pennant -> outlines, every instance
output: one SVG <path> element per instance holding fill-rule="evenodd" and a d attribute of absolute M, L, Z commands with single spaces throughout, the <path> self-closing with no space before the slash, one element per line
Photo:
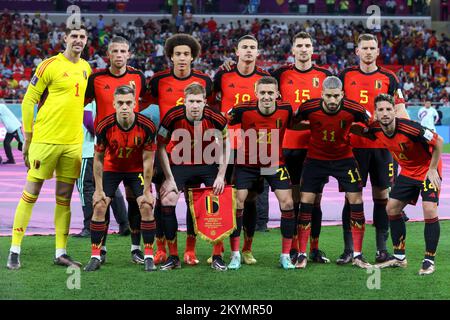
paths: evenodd
<path fill-rule="evenodd" d="M 236 228 L 236 191 L 230 186 L 226 186 L 223 193 L 219 195 L 215 195 L 212 187 L 198 188 L 188 188 L 188 194 L 190 211 L 193 219 L 195 232 L 200 235 L 202 239 L 215 244 L 221 241 L 230 235 Z"/>

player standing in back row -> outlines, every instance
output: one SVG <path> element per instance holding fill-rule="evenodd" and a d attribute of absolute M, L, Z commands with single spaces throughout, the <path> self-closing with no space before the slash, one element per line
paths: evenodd
<path fill-rule="evenodd" d="M 295 59 L 295 64 L 283 66 L 273 72 L 273 76 L 278 80 L 282 99 L 289 102 L 293 108 L 294 114 L 300 105 L 306 101 L 312 99 L 321 98 L 322 84 L 326 77 L 332 75 L 328 70 L 320 68 L 313 64 L 312 57 L 314 49 L 312 36 L 305 32 L 300 32 L 294 36 L 292 49 Z M 298 217 L 300 201 L 300 181 L 303 165 L 308 149 L 310 137 L 310 131 L 299 131 L 287 129 L 285 135 L 283 142 L 283 151 L 292 184 L 292 192 L 296 222 Z M 320 203 L 322 194 L 318 193 L 316 197 L 312 214 L 311 236 L 310 243 L 310 259 L 315 262 L 324 263 L 328 263 L 329 260 L 322 251 L 319 250 L 319 237 L 321 228 L 322 214 Z M 298 254 L 299 240 L 297 237 L 298 229 L 302 226 L 298 225 L 295 230 L 290 255 L 294 265 Z"/>
<path fill-rule="evenodd" d="M 142 72 L 127 65 L 128 60 L 130 56 L 129 43 L 125 38 L 118 36 L 113 38 L 108 45 L 108 55 L 110 62 L 109 67 L 105 69 L 92 74 L 89 79 L 85 97 L 85 104 L 95 100 L 96 104 L 96 115 L 94 123 L 95 129 L 98 123 L 110 115 L 116 112 L 113 101 L 115 89 L 120 86 L 127 85 L 133 88 L 135 92 L 135 98 L 134 111 L 138 113 L 139 109 L 140 98 L 144 96 L 146 92 L 146 86 L 145 77 Z M 133 263 L 144 264 L 144 257 L 140 247 L 140 240 L 141 236 L 140 227 L 141 217 L 136 199 L 130 189 L 125 186 L 126 197 L 128 204 L 128 218 L 131 231 L 131 257 Z M 118 201 L 122 201 L 122 206 L 125 207 L 120 189 L 118 189 L 111 205 L 115 210 L 114 205 L 118 206 Z M 103 240 L 102 257 L 103 261 L 106 255 L 105 238 L 106 240 L 107 230 Z M 86 170 L 86 166 L 93 165 L 93 160 L 91 157 L 90 160 L 83 168 Z M 107 215 L 107 229 L 109 224 L 109 215 Z M 93 172 L 92 168 L 86 172 Z"/>
<path fill-rule="evenodd" d="M 356 49 L 356 55 L 360 58 L 359 66 L 345 69 L 340 75 L 344 88 L 345 97 L 362 105 L 373 117 L 374 111 L 374 101 L 376 96 L 382 93 L 386 93 L 396 97 L 396 112 L 399 117 L 409 118 L 405 108 L 403 96 L 399 87 L 398 79 L 392 71 L 377 66 L 376 61 L 379 54 L 378 39 L 372 34 L 361 34 L 358 39 L 358 45 Z M 386 206 L 388 199 L 388 191 L 394 178 L 394 169 L 392 157 L 388 150 L 379 142 L 374 141 L 355 135 L 351 135 L 351 143 L 354 154 L 359 166 L 364 186 L 366 185 L 369 173 L 372 187 L 372 196 L 374 204 L 373 215 L 373 220 L 376 231 L 376 243 L 377 249 L 376 262 L 384 262 L 389 256 L 385 246 L 388 236 L 389 223 L 386 211 Z M 338 264 L 345 264 L 351 262 L 353 249 L 352 244 L 350 225 L 350 207 L 347 200 L 342 215 L 345 247 L 344 252 L 337 261 Z"/>
<path fill-rule="evenodd" d="M 184 90 L 190 83 L 197 82 L 205 87 L 207 100 L 211 100 L 212 94 L 212 81 L 209 76 L 192 68 L 193 61 L 198 57 L 201 52 L 201 47 L 198 41 L 192 36 L 185 34 L 177 34 L 167 39 L 165 46 L 165 55 L 172 61 L 173 67 L 157 73 L 149 80 L 149 101 L 159 105 L 160 117 L 161 121 L 168 111 L 174 107 L 179 106 L 184 104 Z M 189 212 L 189 205 L 187 205 L 186 222 L 187 220 L 187 230 L 186 247 L 184 257 L 184 262 L 190 265 L 195 265 L 199 262 L 196 257 L 195 250 L 196 236 L 194 230 L 192 218 Z M 157 223 L 157 251 L 155 257 L 155 264 L 159 264 L 167 259 L 166 244 L 162 229 L 161 206 L 160 199 L 156 199 L 155 216 Z M 158 162 L 156 160 L 154 182 L 156 185 L 157 193 L 164 179 L 164 175 Z M 168 148 L 172 148 L 169 144 Z"/>
<path fill-rule="evenodd" d="M 220 111 L 224 114 L 237 105 L 241 103 L 256 99 L 255 92 L 255 83 L 264 76 L 270 76 L 267 72 L 257 67 L 256 63 L 258 55 L 258 41 L 253 35 L 245 35 L 238 40 L 236 48 L 237 64 L 230 66 L 229 69 L 220 69 L 216 74 L 214 81 L 214 92 L 220 106 Z M 244 245 L 242 250 L 244 263 L 249 264 L 254 264 L 257 262 L 252 253 L 252 243 L 255 232 L 257 217 L 257 211 L 255 199 L 258 194 L 251 191 L 244 205 L 243 219 L 244 239 Z M 242 142 L 239 140 L 240 132 L 240 125 L 229 126 L 231 148 L 233 151 L 232 161 L 234 162 L 237 150 Z M 227 168 L 226 179 L 228 184 L 233 183 L 232 179 L 234 168 L 234 163 L 230 163 Z"/>

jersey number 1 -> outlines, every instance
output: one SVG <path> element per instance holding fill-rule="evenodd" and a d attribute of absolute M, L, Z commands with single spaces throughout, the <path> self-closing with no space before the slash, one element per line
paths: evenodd
<path fill-rule="evenodd" d="M 76 83 L 75 85 L 76 91 L 75 96 L 78 97 L 79 97 L 79 83 Z"/>

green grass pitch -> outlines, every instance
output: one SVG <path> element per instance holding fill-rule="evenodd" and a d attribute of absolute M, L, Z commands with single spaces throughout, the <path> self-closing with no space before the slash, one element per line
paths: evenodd
<path fill-rule="evenodd" d="M 66 268 L 52 265 L 52 257 L 54 253 L 54 236 L 31 236 L 24 239 L 22 251 L 22 269 L 18 271 L 10 271 L 6 269 L 6 257 L 10 242 L 10 237 L 0 237 L 0 299 L 64 299 L 68 300 L 87 299 L 154 299 L 225 300 L 256 299 L 267 300 L 350 299 L 402 300 L 407 299 L 450 299 L 450 240 L 448 236 L 450 229 L 450 221 L 442 221 L 441 226 L 441 238 L 438 249 L 435 274 L 421 277 L 417 274 L 424 251 L 423 223 L 407 222 L 407 239 L 408 269 L 382 269 L 379 275 L 350 266 L 337 266 L 334 262 L 342 251 L 342 232 L 340 226 L 322 228 L 321 247 L 332 260 L 332 264 L 322 265 L 309 263 L 306 270 L 282 270 L 278 265 L 278 261 L 281 244 L 279 229 L 274 229 L 267 233 L 256 233 L 254 244 L 254 254 L 258 261 L 257 265 L 249 266 L 244 265 L 237 271 L 218 272 L 211 269 L 206 260 L 211 251 L 211 245 L 198 239 L 197 254 L 201 261 L 200 265 L 193 267 L 182 265 L 182 269 L 163 272 L 145 273 L 140 266 L 131 263 L 129 254 L 130 240 L 116 235 L 108 236 L 108 261 L 99 271 L 92 273 L 80 272 L 80 289 L 68 289 L 67 282 L 71 274 L 66 274 Z M 90 239 L 70 238 L 68 250 L 70 255 L 86 264 L 90 255 Z M 369 261 L 373 263 L 375 254 L 374 237 L 374 228 L 367 225 L 364 248 L 364 252 Z M 179 246 L 181 256 L 184 248 L 185 233 L 179 234 Z M 229 245 L 227 240 L 225 258 L 228 263 Z"/>

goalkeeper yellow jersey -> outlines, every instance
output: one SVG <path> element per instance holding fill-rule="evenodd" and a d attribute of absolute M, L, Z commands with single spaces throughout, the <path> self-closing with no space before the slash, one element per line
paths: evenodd
<path fill-rule="evenodd" d="M 88 78 L 91 72 L 91 68 L 85 60 L 80 58 L 78 62 L 74 63 L 69 60 L 61 53 L 43 61 L 38 66 L 28 88 L 22 103 L 22 115 L 23 127 L 25 132 L 33 132 L 32 142 L 38 143 L 59 144 L 81 144 L 83 141 L 83 120 L 85 91 L 87 86 Z M 38 110 L 35 122 L 33 124 L 34 110 L 34 106 L 38 103 Z"/>

